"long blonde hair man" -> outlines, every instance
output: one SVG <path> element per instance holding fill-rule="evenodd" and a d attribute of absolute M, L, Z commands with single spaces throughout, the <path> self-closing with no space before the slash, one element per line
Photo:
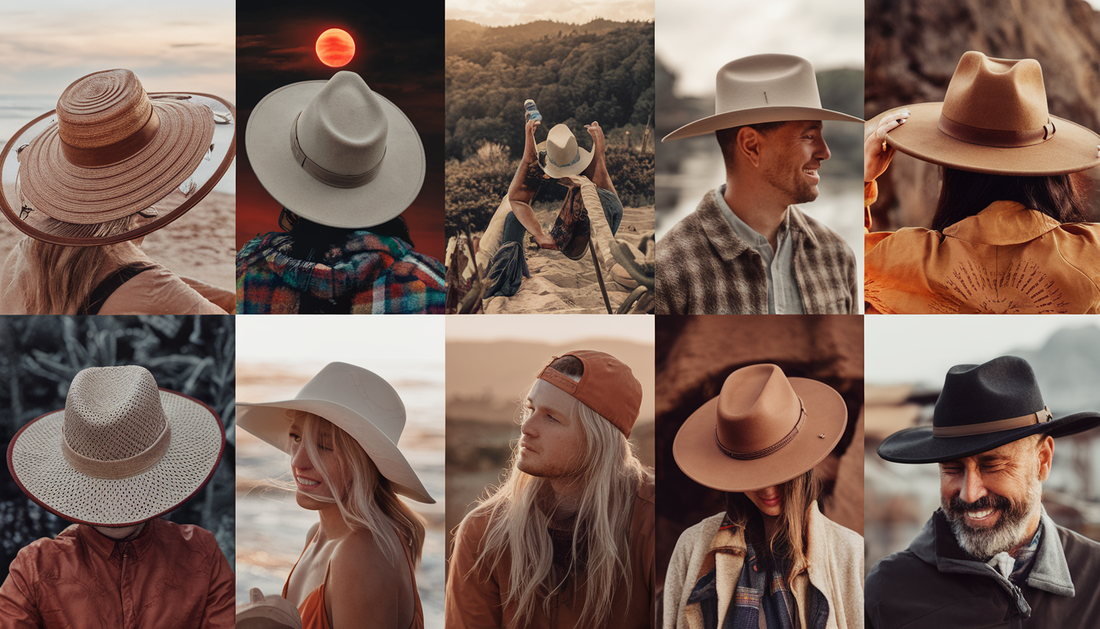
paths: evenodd
<path fill-rule="evenodd" d="M 639 412 L 642 388 L 627 366 L 609 354 L 582 349 L 553 360 L 538 376 L 526 399 L 522 432 L 505 482 L 466 516 L 456 533 L 447 583 L 446 620 L 447 628 L 500 627 L 651 627 L 653 622 L 653 548 L 654 484 L 652 474 L 636 457 L 627 438 Z"/>

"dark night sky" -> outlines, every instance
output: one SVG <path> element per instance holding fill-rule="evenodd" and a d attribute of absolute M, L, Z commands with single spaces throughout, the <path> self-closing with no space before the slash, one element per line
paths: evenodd
<path fill-rule="evenodd" d="M 280 205 L 266 193 L 252 172 L 242 135 L 253 106 L 271 91 L 288 84 L 308 80 L 326 80 L 341 69 L 359 73 L 374 91 L 392 101 L 410 118 L 419 131 L 426 152 L 427 166 L 423 188 L 412 206 L 404 214 L 417 250 L 442 260 L 444 256 L 444 192 L 443 185 L 444 137 L 443 2 L 418 2 L 414 11 L 406 3 L 320 2 L 312 0 L 289 2 L 255 2 L 242 0 L 237 3 L 237 102 L 240 130 L 237 169 L 237 206 L 236 239 L 238 248 L 259 233 L 276 230 Z M 317 58 L 314 47 L 319 34 L 332 27 L 346 30 L 356 42 L 355 58 L 343 68 L 328 68 Z"/>

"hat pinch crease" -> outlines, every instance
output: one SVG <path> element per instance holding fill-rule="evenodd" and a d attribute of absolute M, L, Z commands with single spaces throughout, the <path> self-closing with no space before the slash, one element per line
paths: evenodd
<path fill-rule="evenodd" d="M 291 149 L 295 157 L 295 161 L 309 174 L 315 179 L 320 182 L 334 187 L 347 189 L 360 187 L 373 180 L 379 173 L 385 157 L 385 152 L 387 147 L 383 147 L 383 153 L 376 164 L 363 173 L 351 175 L 336 173 L 326 169 L 308 157 L 300 146 L 297 131 L 297 124 L 300 112 L 291 128 Z"/>

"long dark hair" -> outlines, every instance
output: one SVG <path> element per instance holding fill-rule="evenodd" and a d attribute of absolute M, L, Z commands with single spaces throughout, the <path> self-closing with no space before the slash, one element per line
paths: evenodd
<path fill-rule="evenodd" d="M 932 222 L 932 229 L 940 231 L 964 219 L 977 214 L 995 201 L 1015 201 L 1030 209 L 1036 210 L 1062 223 L 1088 221 L 1089 210 L 1086 202 L 1087 178 L 1080 174 L 1029 177 L 1025 176 L 985 174 L 943 167 L 940 196 Z"/>
<path fill-rule="evenodd" d="M 318 262 L 329 247 L 343 245 L 349 232 L 362 231 L 362 229 L 351 229 L 326 226 L 309 220 L 283 208 L 279 218 L 279 225 L 285 232 L 289 232 L 295 237 L 291 250 L 291 257 Z M 412 248 L 414 244 L 403 217 L 399 216 L 384 223 L 364 229 L 382 237 L 392 237 L 402 239 Z"/>
<path fill-rule="evenodd" d="M 770 571 L 782 569 L 788 581 L 794 576 L 796 568 L 807 565 L 809 514 L 812 503 L 817 499 L 822 487 L 813 469 L 778 486 L 781 499 L 781 511 L 771 537 L 766 537 L 762 514 L 752 501 L 743 493 L 726 493 L 727 513 L 733 523 L 744 529 L 746 542 L 751 543 L 761 567 Z"/>

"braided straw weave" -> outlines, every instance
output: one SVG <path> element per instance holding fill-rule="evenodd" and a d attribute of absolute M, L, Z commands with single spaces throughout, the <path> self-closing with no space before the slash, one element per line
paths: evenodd
<path fill-rule="evenodd" d="M 88 75 L 71 84 L 61 96 L 56 109 L 58 122 L 36 137 L 20 155 L 19 175 L 23 192 L 34 207 L 49 216 L 68 223 L 93 224 L 114 220 L 148 208 L 168 195 L 198 168 L 213 138 L 215 122 L 210 108 L 183 100 L 150 100 L 136 76 L 130 70 L 109 70 Z"/>
<path fill-rule="evenodd" d="M 16 437 L 9 448 L 9 466 L 22 489 L 42 506 L 68 520 L 98 525 L 125 525 L 143 521 L 175 509 L 201 488 L 215 471 L 225 439 L 220 419 L 207 406 L 181 394 L 158 389 L 152 374 L 140 365 L 84 369 L 74 377 L 64 408 L 31 421 Z"/>

